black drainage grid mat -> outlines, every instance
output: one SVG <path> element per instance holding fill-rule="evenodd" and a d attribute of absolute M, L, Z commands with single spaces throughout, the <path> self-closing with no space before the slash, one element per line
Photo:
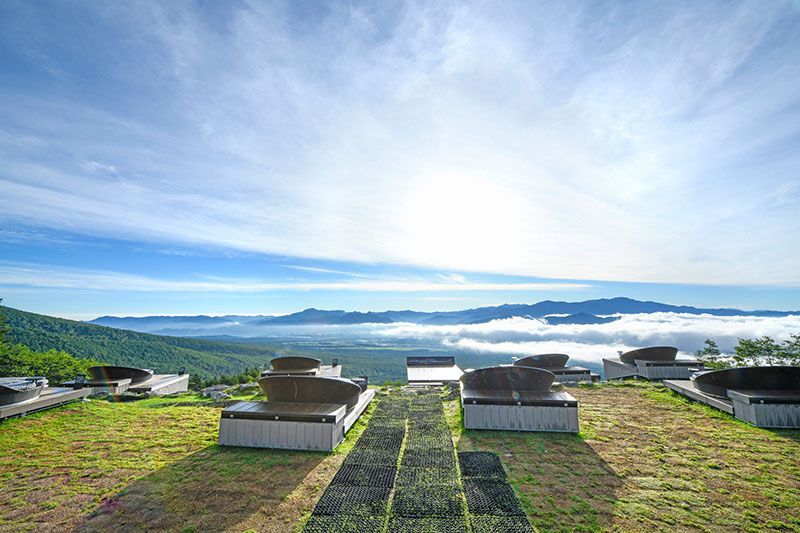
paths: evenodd
<path fill-rule="evenodd" d="M 437 418 L 422 420 L 418 420 L 412 423 L 412 419 L 409 419 L 408 430 L 409 432 L 422 433 L 427 433 L 431 434 L 436 433 L 450 433 L 450 430 L 442 417 L 435 417 Z"/>
<path fill-rule="evenodd" d="M 411 407 L 408 412 L 409 419 L 424 418 L 435 417 L 439 418 L 443 417 L 444 413 L 442 408 L 438 408 L 422 407 L 415 408 Z"/>
<path fill-rule="evenodd" d="M 524 513 L 510 484 L 505 480 L 481 478 L 463 478 L 463 484 L 469 512 L 474 515 L 517 516 L 524 516 Z"/>
<path fill-rule="evenodd" d="M 340 515 L 328 516 L 312 515 L 307 522 L 303 531 L 306 533 L 328 533 L 332 532 L 341 533 L 381 533 L 384 529 L 384 517 L 366 516 Z"/>
<path fill-rule="evenodd" d="M 413 398 L 408 402 L 409 408 L 420 407 L 430 407 L 441 406 L 442 402 L 438 395 L 428 395 L 424 396 L 418 396 Z"/>
<path fill-rule="evenodd" d="M 387 514 L 387 502 L 390 492 L 390 488 L 375 488 L 339 485 L 330 485 L 324 491 L 313 511 L 313 515 L 339 515 L 380 516 Z"/>
<path fill-rule="evenodd" d="M 461 517 L 457 518 L 411 518 L 394 516 L 389 523 L 389 532 L 394 533 L 466 533 L 468 531 L 465 518 Z M 502 533 L 502 531 L 495 531 L 491 533 Z"/>
<path fill-rule="evenodd" d="M 505 479 L 506 475 L 498 455 L 491 452 L 462 452 L 458 454 L 459 463 L 462 476 L 467 477 L 498 478 Z"/>
<path fill-rule="evenodd" d="M 463 516 L 464 512 L 461 492 L 457 487 L 445 486 L 398 486 L 395 491 L 393 503 L 394 515 L 402 517 L 454 517 Z"/>
<path fill-rule="evenodd" d="M 343 464 L 348 465 L 357 464 L 379 466 L 396 466 L 397 464 L 399 453 L 395 450 L 386 451 L 382 450 L 365 450 L 367 449 L 357 450 L 353 449 L 344 460 Z"/>
<path fill-rule="evenodd" d="M 434 417 L 412 417 L 408 419 L 409 430 L 430 431 L 449 431 L 449 428 L 444 420 L 443 416 L 438 415 Z"/>
<path fill-rule="evenodd" d="M 416 399 L 416 398 L 407 403 L 410 410 L 419 409 L 442 409 L 442 401 L 438 398 L 426 399 Z"/>
<path fill-rule="evenodd" d="M 532 527 L 524 516 L 472 516 L 471 521 L 473 533 L 535 533 Z"/>
<path fill-rule="evenodd" d="M 402 440 L 406 430 L 390 427 L 381 427 L 377 426 L 373 427 L 371 424 L 361 433 L 360 438 L 373 437 L 391 437 Z"/>
<path fill-rule="evenodd" d="M 397 468 L 396 467 L 353 464 L 344 464 L 340 468 L 329 485 L 339 485 L 362 486 L 377 488 L 393 488 Z"/>
<path fill-rule="evenodd" d="M 423 450 L 409 449 L 405 451 L 400 468 L 409 467 L 434 467 L 453 468 L 455 464 L 452 449 L 446 450 Z"/>
<path fill-rule="evenodd" d="M 404 428 L 380 427 L 370 427 L 360 436 L 353 449 L 366 449 L 387 450 L 385 451 L 395 450 L 399 452 L 405 433 Z"/>
<path fill-rule="evenodd" d="M 372 417 L 369 422 L 369 427 L 380 428 L 404 428 L 406 424 L 406 418 L 380 418 Z"/>
<path fill-rule="evenodd" d="M 429 433 L 409 432 L 409 437 L 406 442 L 406 450 L 443 450 L 452 451 L 453 447 L 453 443 L 449 433 Z"/>
<path fill-rule="evenodd" d="M 457 486 L 458 482 L 457 471 L 453 468 L 425 467 L 405 467 L 400 469 L 397 475 L 397 486 L 417 486 L 442 485 Z"/>
<path fill-rule="evenodd" d="M 378 409 L 372 414 L 372 418 L 406 418 L 408 415 L 408 411 L 404 409 L 389 408 L 384 410 Z"/>
<path fill-rule="evenodd" d="M 385 412 L 406 412 L 408 409 L 408 404 L 404 402 L 388 402 L 384 400 L 375 408 L 375 413 Z"/>

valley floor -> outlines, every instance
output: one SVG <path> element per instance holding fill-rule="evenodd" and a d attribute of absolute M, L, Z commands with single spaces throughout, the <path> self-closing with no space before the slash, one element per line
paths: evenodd
<path fill-rule="evenodd" d="M 288 532 L 299 530 L 369 419 L 373 406 L 334 454 L 225 448 L 215 445 L 220 409 L 192 395 L 173 400 L 155 399 L 125 404 L 94 400 L 0 424 L 0 531 L 138 531 L 253 531 Z M 580 435 L 462 431 L 457 400 L 445 401 L 445 411 L 458 451 L 485 450 L 498 452 L 532 525 L 539 530 L 606 530 L 647 531 L 658 529 L 729 531 L 800 530 L 800 431 L 770 431 L 754 428 L 707 407 L 687 401 L 655 384 L 631 384 L 578 387 L 570 390 L 580 401 Z"/>

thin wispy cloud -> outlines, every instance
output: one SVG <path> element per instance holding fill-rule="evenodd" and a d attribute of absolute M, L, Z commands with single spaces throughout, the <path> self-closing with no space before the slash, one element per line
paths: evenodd
<path fill-rule="evenodd" d="M 578 290 L 587 288 L 588 284 L 572 283 L 493 283 L 464 281 L 456 283 L 418 279 L 361 279 L 349 281 L 278 281 L 253 279 L 198 276 L 193 279 L 170 280 L 110 271 L 74 269 L 41 265 L 20 264 L 12 262 L 0 262 L 0 289 L 25 287 L 44 289 L 72 289 L 126 292 L 236 292 L 255 293 L 273 291 L 345 291 L 368 292 L 461 292 L 484 291 L 549 291 Z"/>
<path fill-rule="evenodd" d="M 568 279 L 786 285 L 800 281 L 798 169 L 800 162 L 800 13 L 790 2 L 774 2 L 635 3 L 549 2 L 324 3 L 83 3 L 56 5 L 4 3 L 0 8 L 0 43 L 13 58 L 2 69 L 19 68 L 0 85 L 0 221 L 150 243 L 170 249 L 199 247 L 302 258 L 420 266 L 447 272 L 485 272 Z M 478 290 L 456 280 L 439 280 L 450 290 Z M 412 290 L 419 283 L 400 281 L 381 290 Z M 187 281 L 187 287 L 215 283 Z M 59 24 L 68 11 L 70 24 Z"/>
<path fill-rule="evenodd" d="M 309 272 L 327 274 L 332 274 L 344 276 L 349 277 L 363 277 L 364 275 L 348 271 L 327 268 L 306 266 L 296 265 L 286 265 L 286 268 L 305 272 Z"/>

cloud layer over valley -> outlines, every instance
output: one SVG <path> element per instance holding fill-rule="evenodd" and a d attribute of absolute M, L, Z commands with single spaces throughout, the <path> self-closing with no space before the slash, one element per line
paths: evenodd
<path fill-rule="evenodd" d="M 526 355 L 550 352 L 562 352 L 570 354 L 575 360 L 598 363 L 602 357 L 615 356 L 618 350 L 626 350 L 651 345 L 673 345 L 678 347 L 684 355 L 689 355 L 702 346 L 706 337 L 715 340 L 723 351 L 730 351 L 740 338 L 751 338 L 767 335 L 779 340 L 787 339 L 790 334 L 800 333 L 800 316 L 774 317 L 752 317 L 740 316 L 724 317 L 668 313 L 622 315 L 619 320 L 607 324 L 587 325 L 550 325 L 539 319 L 513 318 L 472 325 L 444 326 L 427 326 L 408 324 L 380 327 L 373 330 L 378 337 L 435 340 L 452 349 L 490 353 L 507 353 L 511 355 Z"/>

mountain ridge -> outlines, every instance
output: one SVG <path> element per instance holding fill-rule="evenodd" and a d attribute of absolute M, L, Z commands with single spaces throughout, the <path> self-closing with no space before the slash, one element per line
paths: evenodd
<path fill-rule="evenodd" d="M 709 314 L 715 316 L 745 316 L 778 317 L 800 314 L 800 311 L 746 310 L 731 308 L 703 308 L 650 301 L 642 301 L 624 297 L 616 297 L 572 302 L 546 300 L 531 304 L 506 304 L 453 311 L 428 312 L 407 310 L 368 311 L 322 310 L 311 307 L 298 312 L 280 316 L 262 315 L 185 316 L 175 315 L 168 316 L 128 317 L 102 316 L 87 323 L 150 333 L 189 334 L 193 331 L 206 331 L 205 327 L 218 328 L 241 326 L 336 325 L 381 324 L 408 322 L 426 325 L 454 325 L 475 324 L 516 317 L 542 319 L 551 324 L 596 324 L 610 322 L 619 319 L 619 315 L 664 312 L 691 314 Z"/>

